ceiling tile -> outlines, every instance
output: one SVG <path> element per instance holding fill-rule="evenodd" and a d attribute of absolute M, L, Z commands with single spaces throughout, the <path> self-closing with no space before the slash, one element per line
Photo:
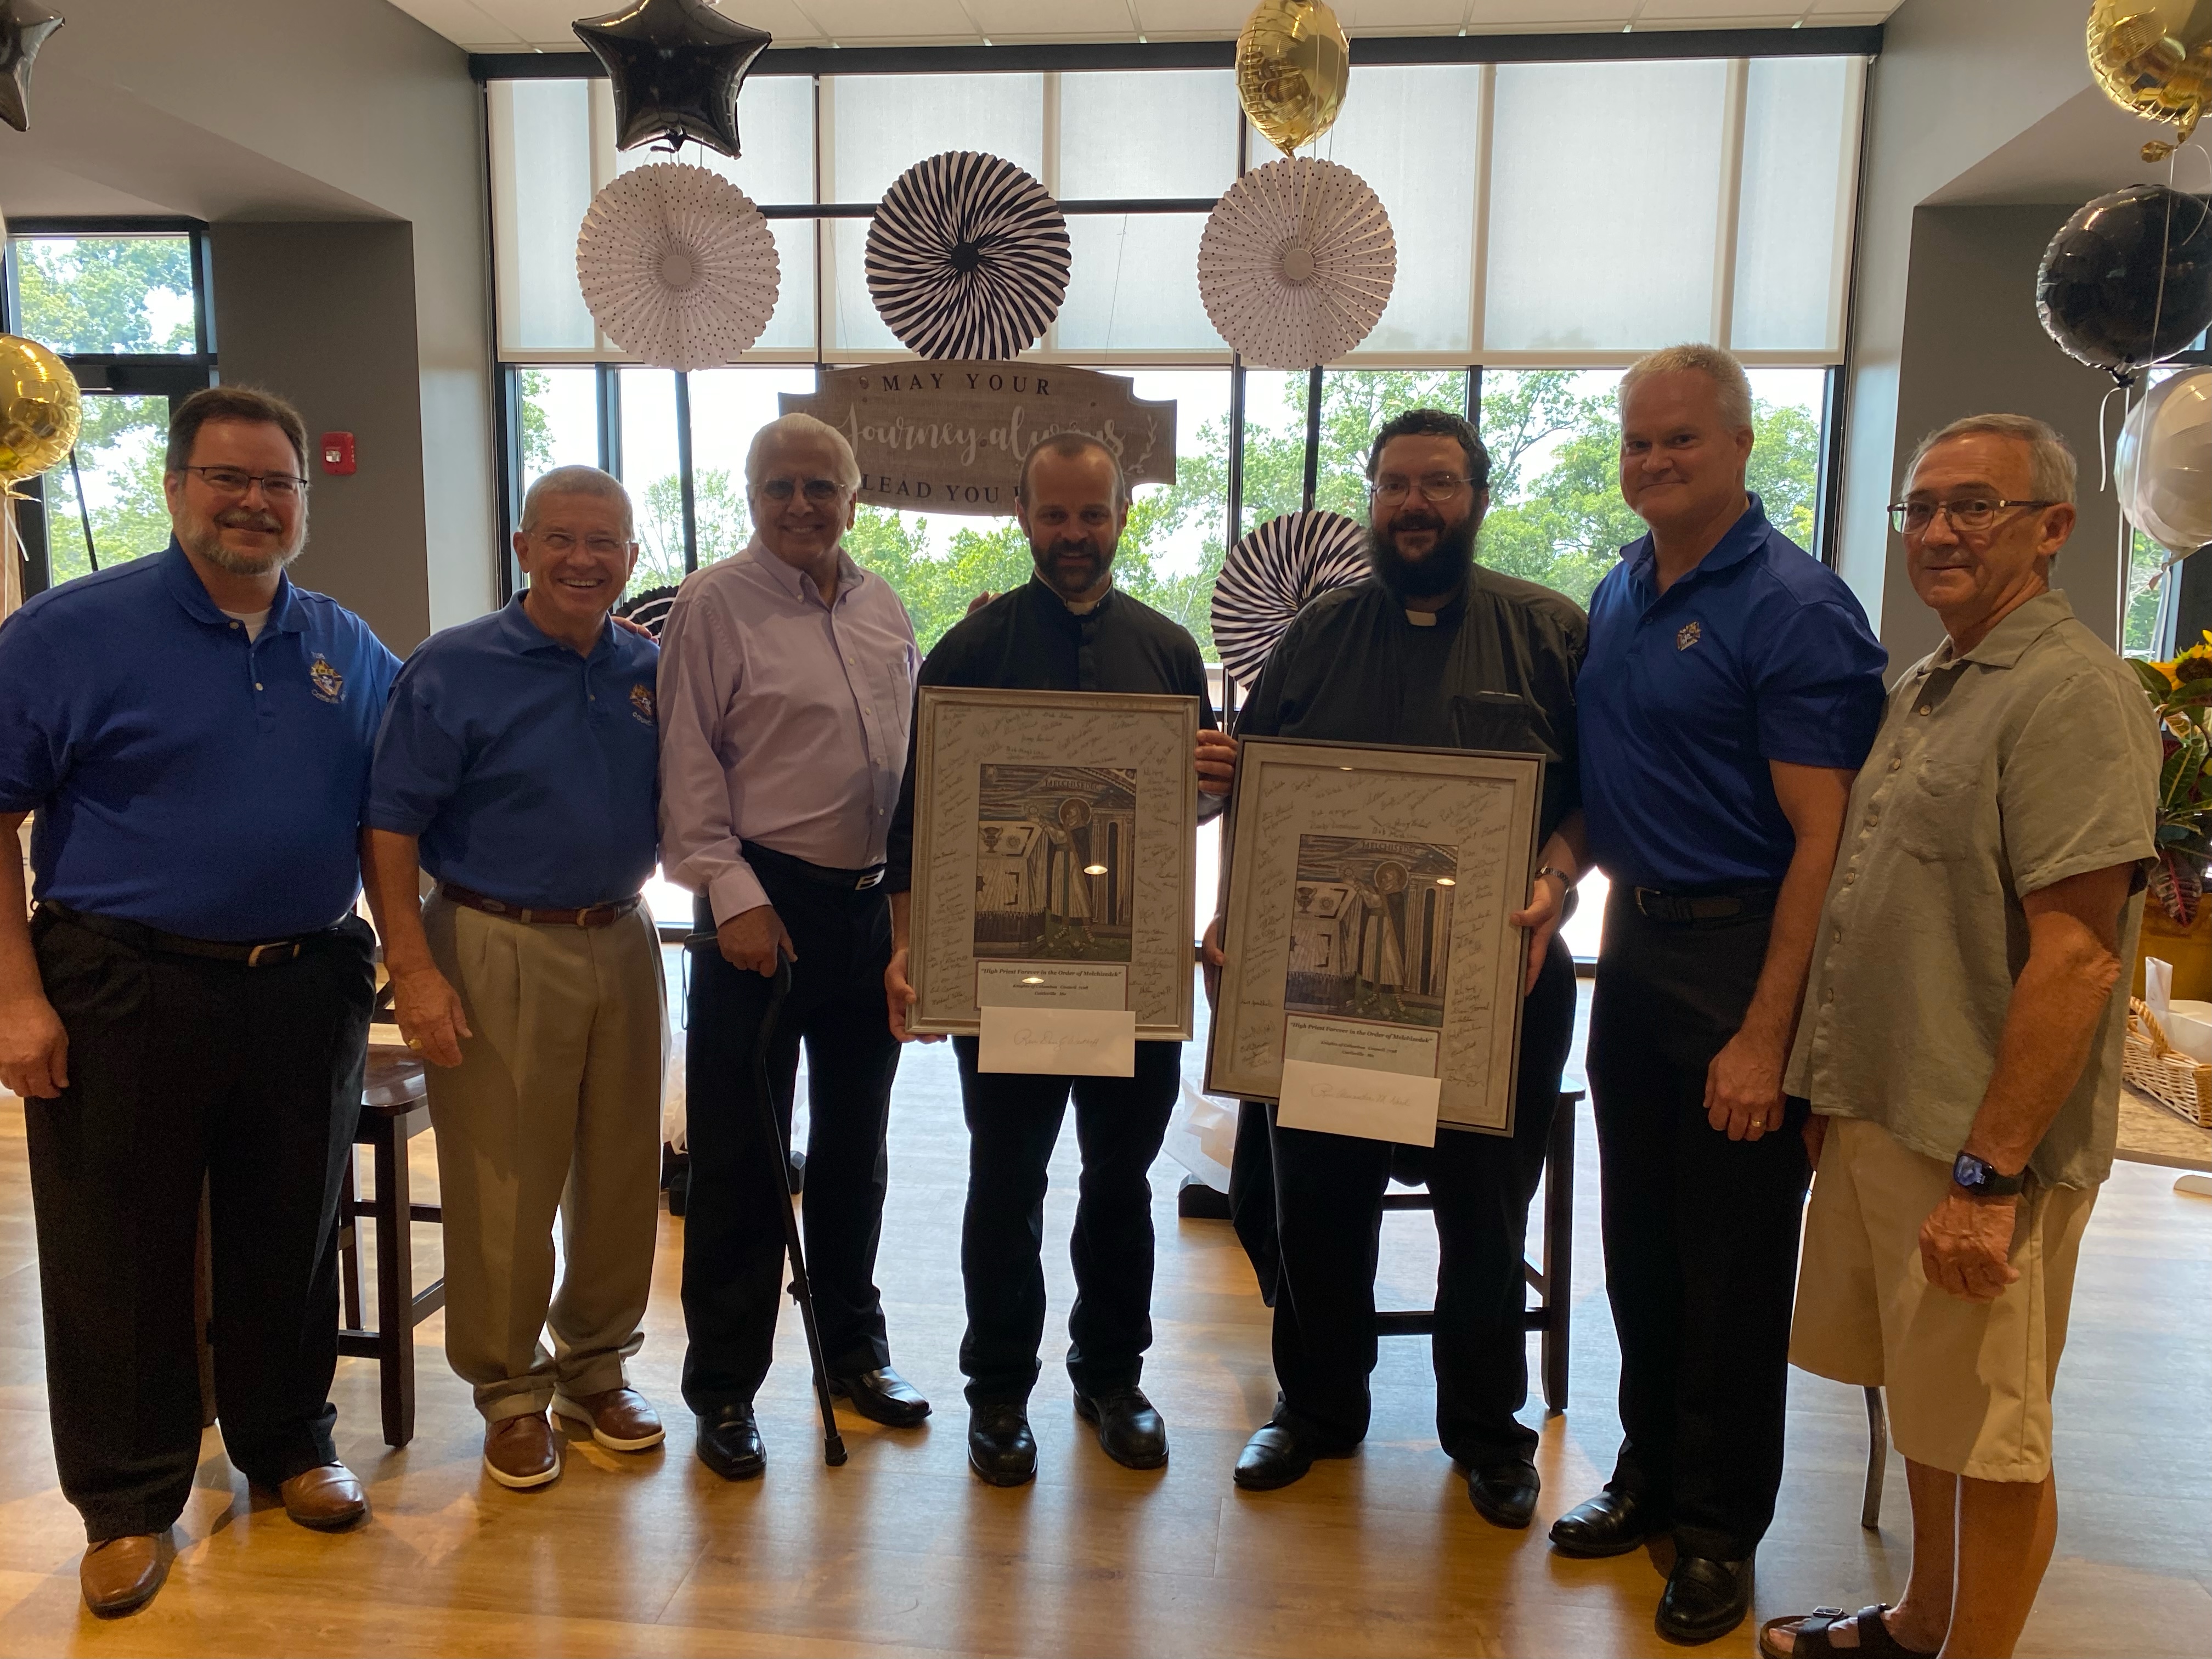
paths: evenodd
<path fill-rule="evenodd" d="M 957 0 L 803 0 L 803 9 L 832 40 L 847 43 L 933 40 L 976 42 L 981 33 Z"/>
<path fill-rule="evenodd" d="M 524 38 L 472 0 L 392 0 L 398 8 L 453 43 L 470 48 L 490 47 L 508 51 L 521 44 Z"/>
<path fill-rule="evenodd" d="M 1140 31 L 1151 39 L 1235 36 L 1253 7 L 1244 0 L 1125 0 L 1126 6 L 1135 14 Z"/>
<path fill-rule="evenodd" d="M 1635 11 L 1638 0 L 1471 0 L 1465 23 L 1474 32 L 1499 31 L 1529 32 L 1559 28 L 1583 29 L 1595 25 L 1625 24 Z"/>
<path fill-rule="evenodd" d="M 964 0 L 965 8 L 984 35 L 992 40 L 1133 40 L 1138 31 L 1126 0 Z"/>
<path fill-rule="evenodd" d="M 1637 18 L 1638 26 L 1658 23 L 1669 25 L 1692 22 L 1728 27 L 1789 26 L 1796 22 L 1802 13 L 1802 0 L 1792 4 L 1790 0 L 1646 0 Z"/>
<path fill-rule="evenodd" d="M 1335 0 L 1334 9 L 1347 33 L 1370 36 L 1378 35 L 1458 33 L 1465 17 L 1466 0 Z"/>

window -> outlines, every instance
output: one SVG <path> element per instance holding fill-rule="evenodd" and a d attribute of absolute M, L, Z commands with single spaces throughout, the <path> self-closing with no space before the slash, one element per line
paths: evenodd
<path fill-rule="evenodd" d="M 72 453 L 23 491 L 33 502 L 18 515 L 26 548 L 25 594 L 161 550 L 170 538 L 162 483 L 166 436 L 173 403 L 210 380 L 215 360 L 205 350 L 200 241 L 193 228 L 76 231 L 66 222 L 20 222 L 7 243 L 7 312 L 9 328 L 55 350 L 70 369 L 83 393 L 82 427 Z"/>

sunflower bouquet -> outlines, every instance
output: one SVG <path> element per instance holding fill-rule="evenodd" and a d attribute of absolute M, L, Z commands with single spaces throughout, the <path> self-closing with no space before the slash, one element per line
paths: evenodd
<path fill-rule="evenodd" d="M 2212 630 L 2207 630 L 2202 641 L 2165 663 L 2130 659 L 2160 724 L 2164 758 L 2160 779 L 2157 863 L 2149 878 L 2149 890 L 2177 926 L 2191 926 L 2202 899 L 2208 861 L 2212 860 Z"/>

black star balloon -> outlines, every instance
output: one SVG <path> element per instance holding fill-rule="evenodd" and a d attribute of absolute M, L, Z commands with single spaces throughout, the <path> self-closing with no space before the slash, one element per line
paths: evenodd
<path fill-rule="evenodd" d="M 689 137 L 733 159 L 740 154 L 735 105 L 743 80 L 757 57 L 772 42 L 770 34 L 728 18 L 705 0 L 636 0 L 621 10 L 573 23 L 574 31 L 605 66 L 612 83 L 619 149 L 625 149 L 663 137 L 674 145 Z"/>
<path fill-rule="evenodd" d="M 0 4 L 0 118 L 21 132 L 28 131 L 27 96 L 32 63 L 44 40 L 66 20 L 32 0 L 4 0 Z"/>

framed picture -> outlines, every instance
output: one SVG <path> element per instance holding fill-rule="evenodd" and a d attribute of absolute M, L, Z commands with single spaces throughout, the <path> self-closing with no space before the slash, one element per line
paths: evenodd
<path fill-rule="evenodd" d="M 917 994 L 912 1028 L 923 1032 L 978 1035 L 984 1007 L 1063 1011 L 1076 1025 L 1085 1013 L 1127 1011 L 1136 1041 L 1188 1040 L 1192 1035 L 1197 699 L 1180 696 L 925 687 L 920 691 L 909 973 Z"/>
<path fill-rule="evenodd" d="M 1512 1133 L 1525 936 L 1505 919 L 1524 903 L 1535 854 L 1542 760 L 1537 756 L 1251 738 L 1242 742 L 1232 809 L 1222 976 L 1207 1056 L 1208 1092 L 1281 1103 L 1281 1116 L 1301 1126 L 1429 1144 L 1437 1124 L 1504 1135 Z"/>

